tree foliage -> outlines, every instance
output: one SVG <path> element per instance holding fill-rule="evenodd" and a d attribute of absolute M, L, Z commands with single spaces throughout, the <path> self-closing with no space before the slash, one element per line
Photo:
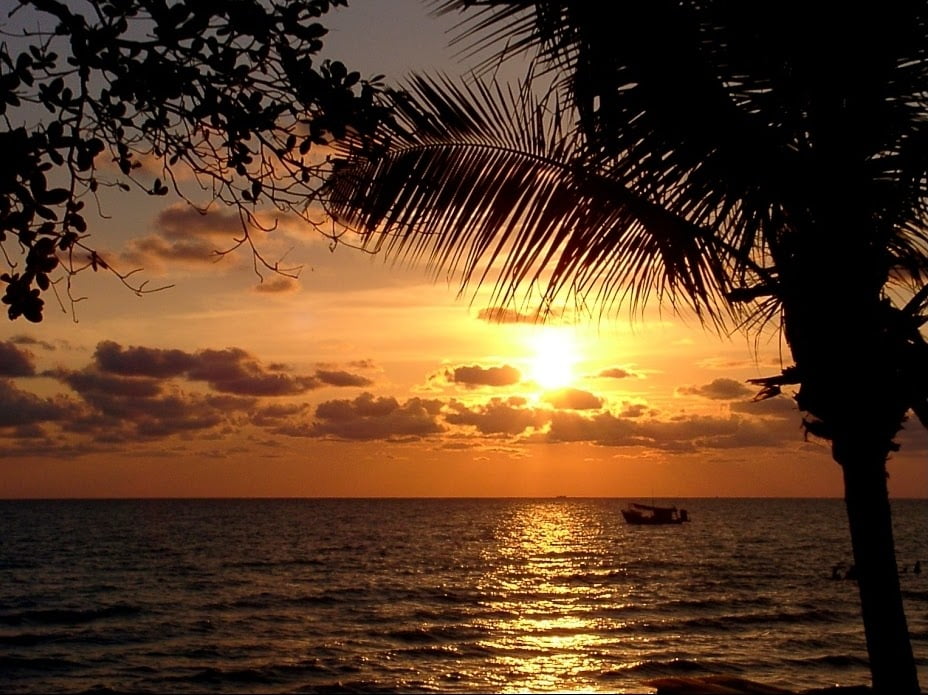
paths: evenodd
<path fill-rule="evenodd" d="M 193 173 L 198 206 L 204 198 L 238 207 L 242 221 L 242 236 L 233 243 L 251 246 L 257 261 L 274 270 L 251 241 L 250 231 L 261 226 L 254 212 L 259 203 L 307 215 L 307 206 L 318 194 L 328 163 L 316 150 L 349 131 L 362 136 L 385 114 L 377 102 L 378 78 L 367 82 L 340 63 L 317 59 L 326 30 L 318 19 L 332 7 L 347 4 L 345 0 L 304 0 L 264 2 L 257 0 L 83 0 L 79 3 L 54 0 L 21 0 L 9 13 L 0 50 L 0 148 L 5 162 L 0 171 L 0 244 L 9 271 L 2 274 L 9 319 L 42 320 L 45 291 L 63 286 L 70 301 L 72 276 L 86 269 L 114 271 L 133 291 L 146 292 L 145 284 L 133 284 L 130 271 L 113 269 L 89 244 L 92 220 L 87 212 L 104 189 L 139 190 L 153 196 L 176 194 L 191 200 L 181 180 Z"/>

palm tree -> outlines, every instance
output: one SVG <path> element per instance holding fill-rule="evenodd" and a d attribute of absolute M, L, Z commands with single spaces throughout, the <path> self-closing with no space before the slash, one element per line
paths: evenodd
<path fill-rule="evenodd" d="M 512 299 L 517 288 L 538 287 L 544 304 L 573 295 L 609 308 L 619 302 L 638 309 L 650 298 L 693 309 L 708 324 L 758 329 L 770 321 L 778 322 L 795 364 L 759 383 L 766 397 L 793 383 L 806 432 L 830 440 L 833 457 L 841 469 L 874 689 L 881 694 L 919 692 L 896 566 L 885 465 L 910 410 L 928 427 L 928 346 L 920 328 L 928 319 L 928 6 L 923 2 L 882 5 L 877 14 L 859 6 L 814 12 L 799 2 L 742 3 L 737 0 L 662 0 L 598 3 L 563 0 L 442 0 L 438 11 L 474 10 L 461 29 L 475 51 L 492 48 L 492 60 L 534 50 L 540 67 L 522 88 L 511 91 L 494 83 L 414 77 L 405 91 L 394 93 L 397 120 L 372 140 L 350 143 L 332 178 L 332 214 L 364 234 L 368 245 L 394 254 L 424 257 L 434 269 L 460 269 L 465 283 L 494 282 L 498 299 Z"/>

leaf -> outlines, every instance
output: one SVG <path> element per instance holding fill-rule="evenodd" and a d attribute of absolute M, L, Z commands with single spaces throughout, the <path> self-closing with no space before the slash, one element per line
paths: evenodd
<path fill-rule="evenodd" d="M 41 202 L 47 205 L 53 205 L 62 204 L 70 198 L 70 190 L 63 188 L 55 188 L 45 192 L 38 198 Z M 94 182 L 92 182 L 91 188 L 95 190 Z"/>

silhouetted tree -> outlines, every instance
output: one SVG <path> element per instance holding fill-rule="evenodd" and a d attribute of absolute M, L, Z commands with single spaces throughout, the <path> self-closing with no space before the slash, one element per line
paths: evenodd
<path fill-rule="evenodd" d="M 41 321 L 44 302 L 41 295 L 63 278 L 70 298 L 72 276 L 85 268 L 113 270 L 135 292 L 147 291 L 144 284 L 131 284 L 128 272 L 114 270 L 88 244 L 89 225 L 84 206 L 105 188 L 138 189 L 159 197 L 173 192 L 186 198 L 178 171 L 193 172 L 198 207 L 216 200 L 239 207 L 243 234 L 233 244 L 250 245 L 257 261 L 274 270 L 253 245 L 249 230 L 262 227 L 254 213 L 258 202 L 306 215 L 307 204 L 317 197 L 327 166 L 317 147 L 350 130 L 360 134 L 370 129 L 383 112 L 377 105 L 377 80 L 366 81 L 339 62 L 316 61 L 326 29 L 317 20 L 333 6 L 346 5 L 347 0 L 79 0 L 19 0 L 8 14 L 0 56 L 0 245 L 9 271 L 2 275 L 9 317 Z"/>
<path fill-rule="evenodd" d="M 443 11 L 477 8 L 461 32 L 475 50 L 494 48 L 488 63 L 526 50 L 538 52 L 541 76 L 553 78 L 552 92 L 540 88 L 538 76 L 514 93 L 494 84 L 414 77 L 407 91 L 392 95 L 401 117 L 373 143 L 348 150 L 334 178 L 334 214 L 366 235 L 368 245 L 424 258 L 435 268 L 462 270 L 465 282 L 483 282 L 495 268 L 497 299 L 513 299 L 515 288 L 538 288 L 544 304 L 573 295 L 606 306 L 623 302 L 638 310 L 650 297 L 693 308 L 705 322 L 756 329 L 778 321 L 795 363 L 778 375 L 758 381 L 764 398 L 793 383 L 806 432 L 828 439 L 845 478 L 846 502 L 874 689 L 881 693 L 917 693 L 918 683 L 897 574 L 885 465 L 910 409 L 928 427 L 928 347 L 920 328 L 926 323 L 928 252 L 928 4 L 918 2 L 811 12 L 804 3 L 671 0 L 597 3 L 562 0 L 443 0 Z"/>

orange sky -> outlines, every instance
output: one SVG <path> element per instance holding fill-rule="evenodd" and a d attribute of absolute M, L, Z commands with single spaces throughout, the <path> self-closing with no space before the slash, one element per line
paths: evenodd
<path fill-rule="evenodd" d="M 268 256 L 304 266 L 298 283 L 270 276 L 259 284 L 246 253 L 215 262 L 210 252 L 235 236 L 237 221 L 221 210 L 204 217 L 174 200 L 126 197 L 106 201 L 111 220 L 98 222 L 93 240 L 125 267 L 141 266 L 152 285 L 173 284 L 174 288 L 138 299 L 105 273 L 78 277 L 77 322 L 49 302 L 45 323 L 0 323 L 0 497 L 237 496 L 841 496 L 841 476 L 824 442 L 804 442 L 795 405 L 788 396 L 753 404 L 748 378 L 776 374 L 785 351 L 774 332 L 757 343 L 739 333 L 723 338 L 656 306 L 631 323 L 625 313 L 603 319 L 569 312 L 544 327 L 534 324 L 526 311 L 495 312 L 484 293 L 458 298 L 455 279 L 436 283 L 420 268 L 400 268 L 344 247 L 331 254 L 324 239 L 289 221 L 263 245 Z M 333 29 L 326 53 L 364 71 L 400 77 L 409 67 L 456 69 L 443 32 L 452 22 L 429 19 L 416 2 L 354 1 L 351 9 L 325 20 Z M 892 495 L 923 498 L 928 492 L 927 433 L 914 422 L 900 437 L 903 447 L 890 464 Z"/>

